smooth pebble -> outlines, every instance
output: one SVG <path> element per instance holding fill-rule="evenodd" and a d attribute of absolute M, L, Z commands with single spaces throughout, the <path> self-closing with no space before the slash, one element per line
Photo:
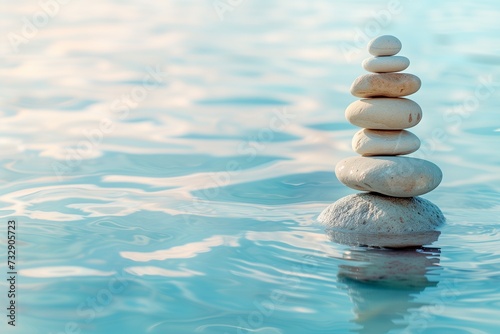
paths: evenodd
<path fill-rule="evenodd" d="M 363 61 L 362 65 L 364 69 L 370 72 L 380 73 L 393 72 L 397 72 L 405 70 L 411 64 L 408 58 L 401 56 L 382 56 L 380 57 L 372 57 L 368 58 Z"/>
<path fill-rule="evenodd" d="M 362 245 L 384 247 L 400 247 L 419 246 L 431 243 L 437 239 L 439 235 L 438 228 L 444 223 L 445 219 L 440 209 L 433 203 L 420 197 L 404 198 L 389 197 L 373 193 L 362 193 L 343 197 L 327 207 L 318 217 L 318 221 L 326 226 L 327 233 L 332 240 L 340 243 L 352 245 Z"/>
<path fill-rule="evenodd" d="M 442 179 L 442 173 L 438 166 L 426 160 L 408 157 L 396 156 L 378 156 L 374 157 L 350 157 L 342 160 L 336 165 L 335 172 L 336 176 L 342 183 L 351 188 L 359 190 L 375 192 L 389 196 L 398 197 L 410 197 L 422 195 L 431 191 L 437 187 Z"/>
<path fill-rule="evenodd" d="M 355 96 L 364 98 L 375 97 L 398 97 L 410 95 L 418 91 L 421 86 L 421 81 L 417 76 L 407 73 L 378 73 L 374 74 L 368 74 L 358 77 L 353 83 L 350 89 L 351 94 Z"/>
<path fill-rule="evenodd" d="M 370 41 L 368 45 L 368 49 L 369 53 L 375 56 L 391 56 L 397 54 L 401 50 L 402 44 L 399 39 L 394 36 L 390 35 L 384 35 L 375 38 Z"/>
<path fill-rule="evenodd" d="M 362 129 L 353 136 L 352 143 L 352 147 L 355 152 L 364 156 L 385 155 L 400 155 L 409 154 L 416 151 L 420 146 L 420 141 L 418 137 L 409 131 L 403 130 L 380 130 Z"/>
<path fill-rule="evenodd" d="M 419 123 L 422 117 L 422 109 L 417 103 L 409 99 L 403 98 L 371 98 L 358 100 L 350 104 L 345 111 L 345 116 L 348 121 L 354 125 L 364 128 L 380 130 L 400 130 L 413 127 Z"/>

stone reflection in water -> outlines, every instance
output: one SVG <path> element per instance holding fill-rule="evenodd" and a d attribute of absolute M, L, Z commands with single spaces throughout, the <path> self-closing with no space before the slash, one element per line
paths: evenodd
<path fill-rule="evenodd" d="M 410 310 L 427 305 L 417 301 L 418 295 L 428 287 L 437 286 L 438 279 L 440 248 L 377 249 L 356 247 L 344 252 L 343 258 L 347 262 L 339 266 L 338 280 L 344 284 L 354 305 L 353 309 L 355 316 L 352 321 L 360 326 L 356 332 L 361 333 L 386 333 L 392 330 L 402 330 L 408 326 L 408 321 L 404 321 L 410 316 Z"/>
<path fill-rule="evenodd" d="M 391 233 L 362 233 L 354 231 L 339 230 L 339 229 L 327 227 L 325 231 L 331 241 L 341 244 L 353 246 L 363 246 L 378 247 L 395 248 L 418 247 L 422 245 L 429 245 L 438 240 L 441 232 L 437 230 L 431 231 L 408 232 L 399 234 Z M 443 222 L 438 220 L 438 224 Z M 404 230 L 405 226 L 402 227 Z"/>

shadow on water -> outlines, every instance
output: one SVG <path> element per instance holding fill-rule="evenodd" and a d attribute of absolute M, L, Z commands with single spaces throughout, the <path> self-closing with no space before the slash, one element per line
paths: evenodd
<path fill-rule="evenodd" d="M 405 319 L 409 318 L 412 309 L 421 308 L 427 304 L 417 301 L 418 296 L 428 287 L 435 287 L 438 283 L 438 276 L 440 248 L 424 248 L 390 249 L 358 247 L 353 247 L 343 253 L 342 259 L 346 262 L 339 266 L 338 280 L 345 285 L 346 290 L 354 305 L 353 309 L 355 316 L 352 321 L 360 327 L 354 332 L 371 334 L 386 333 L 392 330 L 399 332 L 412 325 Z"/>

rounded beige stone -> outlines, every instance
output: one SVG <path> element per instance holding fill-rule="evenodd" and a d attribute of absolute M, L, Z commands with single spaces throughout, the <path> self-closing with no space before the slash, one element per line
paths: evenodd
<path fill-rule="evenodd" d="M 403 130 L 380 130 L 362 129 L 355 134 L 352 140 L 352 147 L 355 152 L 364 156 L 389 155 L 400 155 L 409 154 L 416 151 L 420 146 L 420 141 L 418 137 L 409 131 Z"/>
<path fill-rule="evenodd" d="M 345 111 L 345 116 L 348 121 L 354 125 L 364 128 L 380 130 L 400 130 L 413 127 L 419 123 L 422 117 L 422 111 L 419 105 L 415 102 L 409 99 L 403 98 L 372 98 L 368 99 L 361 99 L 350 104 Z"/>
<path fill-rule="evenodd" d="M 420 197 L 404 198 L 397 198 L 371 193 L 362 193 L 343 197 L 327 207 L 318 217 L 318 221 L 326 226 L 326 231 L 332 240 L 343 244 L 385 247 L 400 247 L 419 246 L 431 243 L 438 239 L 439 233 L 438 228 L 445 222 L 445 218 L 439 208 L 431 202 Z"/>
<path fill-rule="evenodd" d="M 390 35 L 382 35 L 371 40 L 368 45 L 368 49 L 369 53 L 375 56 L 391 56 L 396 54 L 402 49 L 402 44 L 399 39 L 394 36 Z"/>
<path fill-rule="evenodd" d="M 401 56 L 382 56 L 380 57 L 372 57 L 368 58 L 363 61 L 362 65 L 364 69 L 370 72 L 378 73 L 382 73 L 397 72 L 405 70 L 411 64 L 408 58 Z"/>
<path fill-rule="evenodd" d="M 350 89 L 352 95 L 363 98 L 376 97 L 398 97 L 410 95 L 416 92 L 421 88 L 421 80 L 416 75 L 405 73 L 377 73 L 375 74 L 368 74 L 358 77 L 353 83 Z"/>
<path fill-rule="evenodd" d="M 438 166 L 426 160 L 408 157 L 396 156 L 379 156 L 375 157 L 352 157 L 344 159 L 337 164 L 335 169 L 335 173 L 337 177 L 342 183 L 351 188 L 358 190 L 374 192 L 395 197 L 412 197 L 422 195 L 431 191 L 437 187 L 442 179 L 442 173 Z"/>

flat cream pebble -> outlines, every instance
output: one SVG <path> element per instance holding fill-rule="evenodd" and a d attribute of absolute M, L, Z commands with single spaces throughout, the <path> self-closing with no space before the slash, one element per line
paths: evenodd
<path fill-rule="evenodd" d="M 355 152 L 364 156 L 391 155 L 403 155 L 415 152 L 420 146 L 420 141 L 418 137 L 409 131 L 403 130 L 380 130 L 362 129 L 353 136 L 352 143 L 352 147 Z"/>
<path fill-rule="evenodd" d="M 368 49 L 369 53 L 375 56 L 391 56 L 396 54 L 402 49 L 402 45 L 399 39 L 394 36 L 390 35 L 384 35 L 375 38 L 370 41 L 368 45 Z"/>
<path fill-rule="evenodd" d="M 406 69 L 411 64 L 408 58 L 401 56 L 382 56 L 380 57 L 372 57 L 368 58 L 363 61 L 362 65 L 364 69 L 370 72 L 379 73 L 389 73 L 402 71 Z"/>

